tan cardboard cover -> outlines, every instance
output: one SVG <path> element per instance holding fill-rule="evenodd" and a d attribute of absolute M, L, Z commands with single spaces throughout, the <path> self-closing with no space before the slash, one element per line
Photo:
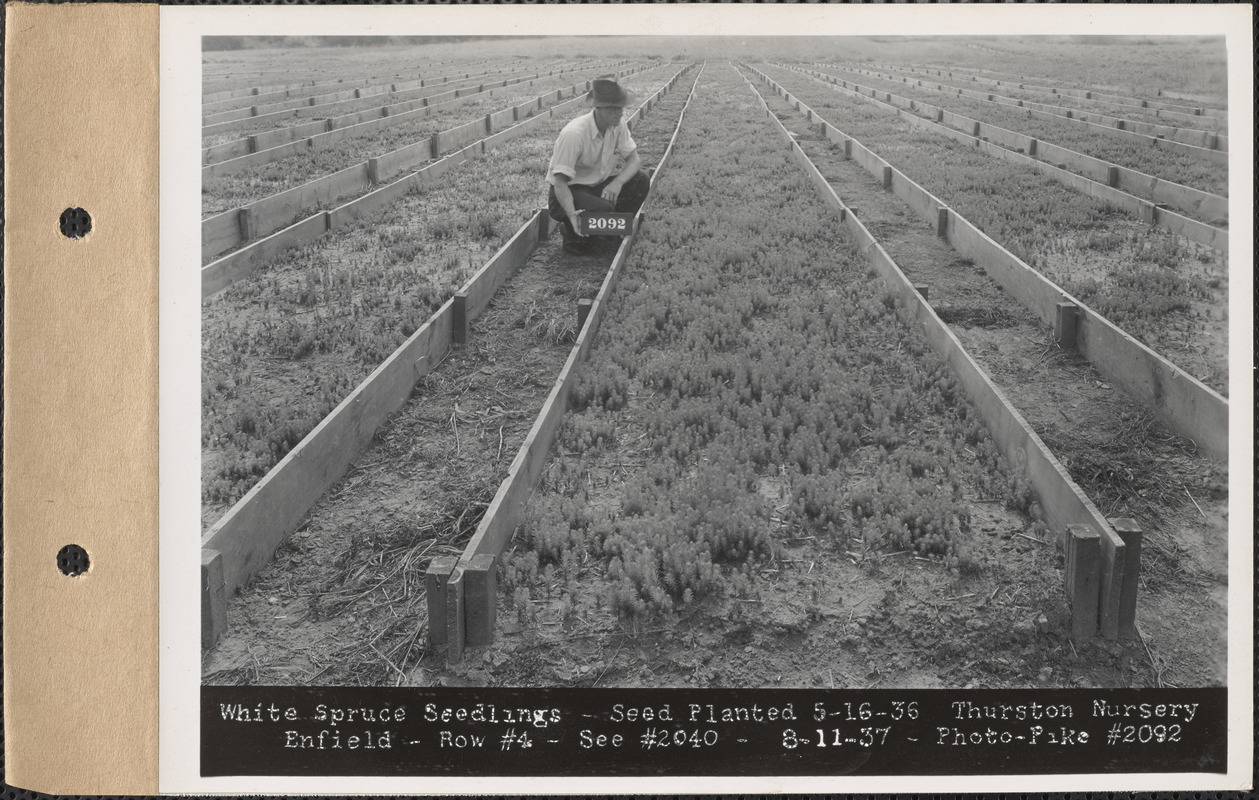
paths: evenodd
<path fill-rule="evenodd" d="M 157 5 L 8 4 L 5 59 L 4 416 L 4 691 L 6 780 L 13 786 L 56 794 L 156 793 L 158 766 L 158 305 L 159 9 Z M 89 552 L 90 571 L 68 578 L 57 569 L 56 554 L 66 544 L 78 544 Z M 58 218 L 65 209 L 78 206 L 91 214 L 92 231 L 76 241 L 60 234 Z"/>

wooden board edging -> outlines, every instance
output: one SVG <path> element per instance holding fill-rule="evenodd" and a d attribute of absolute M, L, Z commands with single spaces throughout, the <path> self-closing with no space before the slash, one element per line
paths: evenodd
<path fill-rule="evenodd" d="M 302 212 L 333 204 L 344 196 L 365 190 L 370 186 L 366 162 L 361 162 L 293 188 L 262 199 L 243 207 L 249 209 L 253 213 L 255 236 L 266 236 L 287 226 L 290 220 L 299 216 Z"/>
<path fill-rule="evenodd" d="M 207 299 L 236 281 L 248 276 L 287 249 L 316 240 L 328 232 L 329 216 L 327 212 L 319 212 L 271 235 L 258 240 L 242 249 L 220 258 L 201 269 L 201 292 L 203 301 Z"/>

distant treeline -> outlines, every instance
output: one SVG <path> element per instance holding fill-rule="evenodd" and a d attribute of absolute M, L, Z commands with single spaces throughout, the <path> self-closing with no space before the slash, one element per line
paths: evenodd
<path fill-rule="evenodd" d="M 505 37 L 467 36 L 363 36 L 205 36 L 202 40 L 202 51 L 213 51 L 315 47 L 356 47 L 394 45 L 417 45 L 471 41 L 489 38 L 501 39 Z M 511 38 L 540 38 L 523 36 Z"/>

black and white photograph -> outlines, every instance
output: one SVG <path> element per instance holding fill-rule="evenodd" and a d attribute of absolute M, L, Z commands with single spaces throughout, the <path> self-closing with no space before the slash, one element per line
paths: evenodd
<path fill-rule="evenodd" d="M 199 494 L 200 570 L 179 575 L 183 625 L 199 633 L 199 685 L 221 693 L 287 688 L 449 690 L 461 698 L 495 690 L 604 690 L 614 723 L 653 721 L 700 749 L 727 724 L 779 714 L 803 748 L 889 746 L 916 697 L 947 689 L 956 717 L 929 726 L 930 744 L 964 744 L 1003 714 L 1054 713 L 1028 737 L 1060 745 L 1113 711 L 1143 745 L 1192 731 L 1197 703 L 1163 703 L 1141 718 L 1109 691 L 1250 690 L 1250 637 L 1250 591 L 1250 498 L 1235 497 L 1252 434 L 1230 427 L 1231 364 L 1250 364 L 1249 319 L 1235 319 L 1253 290 L 1250 233 L 1230 239 L 1230 197 L 1252 196 L 1251 107 L 1239 111 L 1227 31 L 1114 24 L 928 30 L 899 13 L 892 24 L 844 29 L 842 8 L 751 33 L 715 31 L 642 7 L 624 34 L 610 8 L 563 26 L 421 26 L 419 7 L 350 29 L 319 22 L 317 9 L 209 27 L 199 38 L 200 139 L 177 152 L 199 160 L 200 280 L 181 320 L 200 462 L 183 453 L 181 481 Z M 324 709 L 319 725 L 285 733 L 285 747 L 320 751 L 359 724 L 369 749 L 401 707 Z M 875 705 L 819 708 L 799 691 L 846 691 Z M 635 703 L 636 690 L 698 691 L 696 703 Z M 610 746 L 614 733 L 586 726 L 579 748 Z M 1159 772 L 1157 751 L 1120 770 Z M 222 719 L 252 719 L 246 702 Z M 886 727 L 834 727 L 872 718 Z"/>

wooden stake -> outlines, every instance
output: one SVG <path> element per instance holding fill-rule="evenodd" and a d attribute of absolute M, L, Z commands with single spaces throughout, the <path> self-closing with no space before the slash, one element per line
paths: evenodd
<path fill-rule="evenodd" d="M 465 643 L 469 646 L 489 645 L 493 642 L 496 620 L 497 596 L 496 573 L 496 557 L 490 554 L 477 554 L 463 571 L 464 593 Z"/>
<path fill-rule="evenodd" d="M 223 572 L 223 563 L 221 551 L 203 549 L 201 555 L 202 619 L 202 649 L 208 650 L 214 647 L 227 626 L 227 602 Z"/>
<path fill-rule="evenodd" d="M 432 559 L 425 576 L 426 596 L 429 625 L 429 643 L 434 646 L 444 645 L 447 640 L 447 613 L 446 609 L 447 595 L 447 584 L 451 573 L 457 562 L 457 556 L 442 556 Z"/>
<path fill-rule="evenodd" d="M 241 240 L 245 242 L 252 241 L 257 235 L 255 215 L 252 208 L 248 207 L 240 207 L 238 214 L 238 218 Z"/>
<path fill-rule="evenodd" d="M 1078 306 L 1069 302 L 1058 302 L 1056 308 L 1054 330 L 1055 340 L 1060 347 L 1067 350 L 1074 350 L 1077 346 Z"/>
<path fill-rule="evenodd" d="M 1072 620 L 1071 637 L 1074 642 L 1082 644 L 1091 640 L 1098 632 L 1101 564 L 1100 534 L 1090 526 L 1068 525 L 1066 534 L 1067 538 L 1066 571 L 1067 595 L 1071 605 Z"/>
<path fill-rule="evenodd" d="M 446 586 L 446 629 L 447 663 L 456 664 L 461 663 L 465 642 L 464 591 L 464 569 L 456 566 L 452 571 Z"/>
<path fill-rule="evenodd" d="M 466 292 L 458 292 L 453 296 L 452 313 L 452 341 L 457 344 L 466 344 L 469 333 L 469 322 L 467 310 L 468 297 Z"/>
<path fill-rule="evenodd" d="M 592 306 L 593 300 L 589 299 L 579 299 L 577 306 L 577 331 L 579 335 L 583 329 Z"/>
<path fill-rule="evenodd" d="M 1123 638 L 1130 638 L 1134 635 L 1139 584 L 1140 560 L 1143 538 L 1143 531 L 1137 522 L 1130 518 L 1113 518 L 1109 520 L 1115 531 L 1125 542 L 1124 563 L 1124 571 L 1120 596 L 1118 619 L 1118 637 Z"/>

